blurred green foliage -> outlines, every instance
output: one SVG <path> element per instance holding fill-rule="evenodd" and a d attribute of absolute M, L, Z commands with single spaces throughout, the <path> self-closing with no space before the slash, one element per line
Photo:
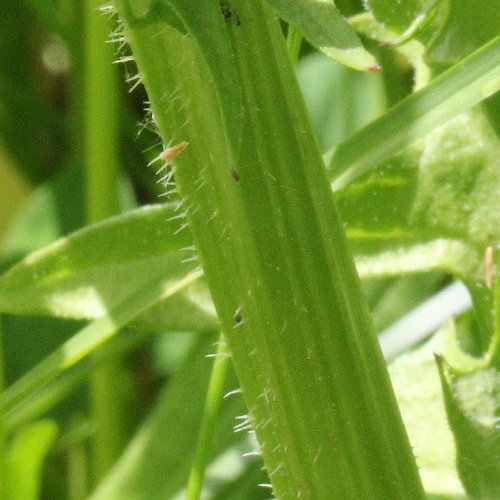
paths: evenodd
<path fill-rule="evenodd" d="M 104 314 L 113 319 L 113 309 L 160 271 L 174 284 L 190 273 L 197 262 L 178 263 L 178 251 L 188 260 L 194 252 L 189 232 L 181 232 L 176 240 L 163 237 L 176 221 L 176 194 L 162 198 L 171 205 L 138 209 L 62 241 L 10 269 L 15 262 L 84 227 L 86 218 L 84 79 L 86 64 L 83 1 L 28 0 L 4 4 L 0 21 L 0 265 L 0 304 L 5 386 L 9 387 L 82 329 L 81 319 L 92 321 Z M 140 316 L 111 341 L 99 359 L 86 359 L 44 388 L 35 391 L 6 417 L 6 422 L 23 422 L 0 433 L 0 496 L 1 500 L 41 498 L 75 500 L 88 497 L 137 499 L 178 498 L 185 485 L 196 440 L 210 364 L 204 356 L 214 351 L 216 320 L 204 283 L 200 280 Z M 500 102 L 498 93 L 381 165 L 341 190 L 336 196 L 355 257 L 372 259 L 366 267 L 382 265 L 384 272 L 363 282 L 378 327 L 382 329 L 440 288 L 452 274 L 468 283 L 476 306 L 475 326 L 465 329 L 461 345 L 477 356 L 486 355 L 492 338 L 499 335 L 493 295 L 483 275 L 485 249 L 499 246 L 498 205 Z M 380 74 L 357 73 L 305 48 L 296 69 L 322 152 L 341 143 L 412 92 L 415 63 L 403 49 L 382 49 L 376 37 L 362 41 L 386 70 Z M 396 1 L 368 0 L 373 19 L 400 36 L 422 15 L 427 16 L 410 41 L 421 44 L 420 62 L 432 78 L 498 35 L 500 2 L 493 0 L 469 3 L 458 0 Z M 431 352 L 433 344 L 398 360 L 391 371 L 411 437 L 418 443 L 426 489 L 445 498 L 463 498 L 463 489 L 455 477 L 452 435 L 443 438 L 448 455 L 433 452 L 437 438 L 416 425 L 416 414 L 429 427 L 447 428 Z M 120 84 L 115 111 L 118 121 L 119 206 L 122 213 L 156 201 L 165 188 L 157 182 L 156 167 L 144 168 L 162 149 L 151 115 L 144 112 L 145 93 L 140 85 L 131 93 L 125 81 L 136 74 L 133 63 L 119 64 Z M 118 358 L 125 368 L 123 378 L 111 381 L 127 399 L 127 447 L 109 475 L 98 486 L 90 476 L 93 425 L 85 380 L 93 365 Z M 441 375 L 446 391 L 446 406 L 459 451 L 459 469 L 466 475 L 465 488 L 472 498 L 479 491 L 487 497 L 496 486 L 494 469 L 483 482 L 481 463 L 496 460 L 498 431 L 477 427 L 483 416 L 464 396 L 468 379 L 481 378 L 483 366 L 461 375 L 442 364 Z M 269 492 L 255 485 L 268 482 L 258 459 L 240 459 L 255 445 L 249 437 L 231 432 L 231 422 L 245 411 L 238 396 L 225 400 L 216 429 L 207 482 L 209 498 L 253 500 L 269 497 Z M 459 241 L 464 252 L 437 257 L 435 240 Z M 351 16 L 363 10 L 360 1 L 337 1 L 341 13 Z M 479 433 L 482 446 L 459 437 L 474 432 Z M 109 23 L 110 38 L 120 38 L 116 26 L 114 19 Z M 428 244 L 428 250 L 415 257 L 415 246 Z M 236 389 L 237 382 L 231 373 L 226 390 Z M 416 411 L 412 394 L 419 394 L 423 401 Z M 408 265 L 396 267 L 395 258 L 402 255 Z M 497 405 L 496 393 L 482 405 Z M 45 276 L 44 285 L 33 276 L 39 272 Z M 24 420 L 16 411 L 30 415 Z"/>

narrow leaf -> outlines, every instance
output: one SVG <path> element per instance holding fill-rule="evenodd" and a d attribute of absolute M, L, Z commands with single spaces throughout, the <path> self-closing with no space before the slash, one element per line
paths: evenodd
<path fill-rule="evenodd" d="M 384 115 L 365 127 L 335 149 L 330 164 L 331 174 L 333 178 L 332 187 L 337 190 L 348 184 L 365 172 L 376 167 L 385 160 L 423 137 L 428 133 L 493 94 L 500 89 L 500 36 L 499 36 L 444 73 L 432 80 L 429 85 L 400 102 Z"/>
<path fill-rule="evenodd" d="M 122 302 L 108 314 L 94 321 L 80 331 L 22 377 L 0 395 L 0 411 L 4 412 L 13 407 L 16 403 L 29 396 L 31 392 L 40 387 L 45 383 L 55 378 L 59 373 L 72 366 L 92 352 L 115 334 L 122 327 L 161 299 L 165 299 L 177 293 L 200 277 L 201 271 L 187 275 L 184 279 L 172 283 L 161 279 L 153 279 Z"/>
<path fill-rule="evenodd" d="M 57 434 L 57 427 L 54 422 L 46 420 L 37 422 L 19 432 L 15 437 L 8 454 L 6 471 L 5 486 L 5 500 L 36 500 L 40 498 L 41 470 L 44 459 L 50 448 Z"/>
<path fill-rule="evenodd" d="M 158 402 L 144 423 L 135 435 L 112 471 L 91 496 L 90 500 L 162 500 L 174 497 L 186 484 L 198 436 L 196 430 L 200 425 L 212 361 L 205 356 L 214 352 L 214 343 L 218 339 L 214 334 L 199 336 L 179 370 L 160 394 Z M 235 416 L 245 411 L 241 395 L 234 395 L 223 400 L 218 420 L 215 425 L 213 445 L 208 457 L 212 461 L 216 456 L 242 439 L 244 435 L 232 431 Z M 237 385 L 234 373 L 230 370 L 225 387 L 226 391 L 234 390 Z"/>

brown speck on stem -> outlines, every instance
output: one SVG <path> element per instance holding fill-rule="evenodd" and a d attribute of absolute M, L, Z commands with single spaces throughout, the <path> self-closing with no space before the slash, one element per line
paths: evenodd
<path fill-rule="evenodd" d="M 159 155 L 159 159 L 167 163 L 171 161 L 181 153 L 189 144 L 188 142 L 184 141 L 182 142 L 166 149 Z"/>
<path fill-rule="evenodd" d="M 382 71 L 383 69 L 379 64 L 372 66 L 366 69 L 369 71 L 375 72 Z"/>
<path fill-rule="evenodd" d="M 234 17 L 236 26 L 240 26 L 241 24 L 239 14 L 232 9 L 228 4 L 221 4 L 220 6 L 222 14 L 223 14 L 225 19 L 228 20 Z"/>
<path fill-rule="evenodd" d="M 235 182 L 239 182 L 240 177 L 239 176 L 238 172 L 234 169 L 236 168 L 231 168 L 231 175 Z"/>

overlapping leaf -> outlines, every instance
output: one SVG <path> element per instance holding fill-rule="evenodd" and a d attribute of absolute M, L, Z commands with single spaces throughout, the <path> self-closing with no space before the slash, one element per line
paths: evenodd
<path fill-rule="evenodd" d="M 45 314 L 76 319 L 95 319 L 109 312 L 131 294 L 156 277 L 164 277 L 165 281 L 175 283 L 196 267 L 196 262 L 190 261 L 195 254 L 189 232 L 185 230 L 179 231 L 183 222 L 175 217 L 179 215 L 173 205 L 157 205 L 142 208 L 81 230 L 31 255 L 0 277 L 0 311 L 17 314 Z M 151 328 L 194 329 L 214 327 L 214 316 L 209 297 L 199 296 L 196 288 L 187 291 L 183 297 L 177 297 L 167 304 L 167 309 L 162 305 L 153 310 L 151 317 L 144 316 L 140 324 Z"/>
<path fill-rule="evenodd" d="M 347 66 L 364 71 L 378 69 L 377 61 L 363 46 L 355 31 L 349 26 L 336 7 L 333 1 L 325 0 L 290 1 L 286 0 L 266 0 L 269 5 L 286 21 L 299 29 L 303 35 L 313 46 L 333 59 Z"/>

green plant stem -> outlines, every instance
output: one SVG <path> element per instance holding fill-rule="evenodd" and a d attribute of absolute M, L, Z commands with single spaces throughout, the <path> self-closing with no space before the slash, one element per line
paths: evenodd
<path fill-rule="evenodd" d="M 231 6 L 241 19 L 239 25 L 225 21 L 217 3 L 175 2 L 175 10 L 193 31 L 203 18 L 205 34 L 230 40 L 227 62 L 238 78 L 226 87 L 218 80 L 224 76 L 200 33 L 182 33 L 167 25 L 172 18 L 143 4 L 117 1 L 125 26 L 125 35 L 132 47 L 160 132 L 166 144 L 187 141 L 191 144 L 176 160 L 175 174 L 214 303 L 218 311 L 249 412 L 248 427 L 255 430 L 277 499 L 419 499 L 425 496 L 358 279 L 301 96 L 279 24 L 259 0 L 233 0 Z M 243 106 L 229 110 L 229 100 Z"/>
<path fill-rule="evenodd" d="M 399 102 L 388 112 L 365 127 L 325 156 L 329 164 L 330 174 L 333 179 L 332 188 L 337 191 L 364 173 L 377 167 L 382 162 L 423 137 L 428 133 L 493 94 L 500 89 L 500 35 L 486 44 L 459 63 L 437 77 L 427 86 Z"/>
<path fill-rule="evenodd" d="M 110 31 L 110 25 L 107 20 L 98 10 L 101 5 L 101 0 L 87 0 L 85 11 L 85 59 L 86 63 L 85 82 L 85 146 L 87 223 L 94 223 L 115 214 L 118 210 L 117 119 L 117 82 L 116 67 L 112 66 L 113 48 L 105 42 Z M 110 357 L 105 364 L 100 365 L 91 373 L 90 382 L 91 404 L 95 429 L 93 440 L 93 451 L 92 468 L 95 481 L 104 476 L 119 455 L 126 441 L 126 403 L 120 385 L 124 385 L 125 375 L 119 359 Z"/>
<path fill-rule="evenodd" d="M 224 389 L 224 384 L 229 363 L 229 355 L 222 332 L 219 337 L 217 351 L 214 357 L 214 361 L 208 387 L 206 400 L 200 429 L 198 442 L 196 448 L 188 482 L 186 496 L 186 500 L 199 500 L 201 493 L 206 466 L 208 462 L 212 440 L 213 432 L 222 401 Z"/>
<path fill-rule="evenodd" d="M 118 94 L 116 66 L 112 65 L 114 54 L 112 45 L 106 42 L 112 26 L 98 9 L 103 3 L 99 0 L 86 0 L 85 17 L 85 59 L 86 63 L 85 80 L 85 151 L 87 223 L 94 223 L 118 213 L 118 162 L 117 158 L 118 124 L 117 108 Z"/>
<path fill-rule="evenodd" d="M 294 65 L 297 63 L 299 56 L 302 43 L 302 35 L 300 31 L 294 26 L 289 24 L 288 26 L 287 41 L 287 47 L 289 55 L 291 60 Z"/>

